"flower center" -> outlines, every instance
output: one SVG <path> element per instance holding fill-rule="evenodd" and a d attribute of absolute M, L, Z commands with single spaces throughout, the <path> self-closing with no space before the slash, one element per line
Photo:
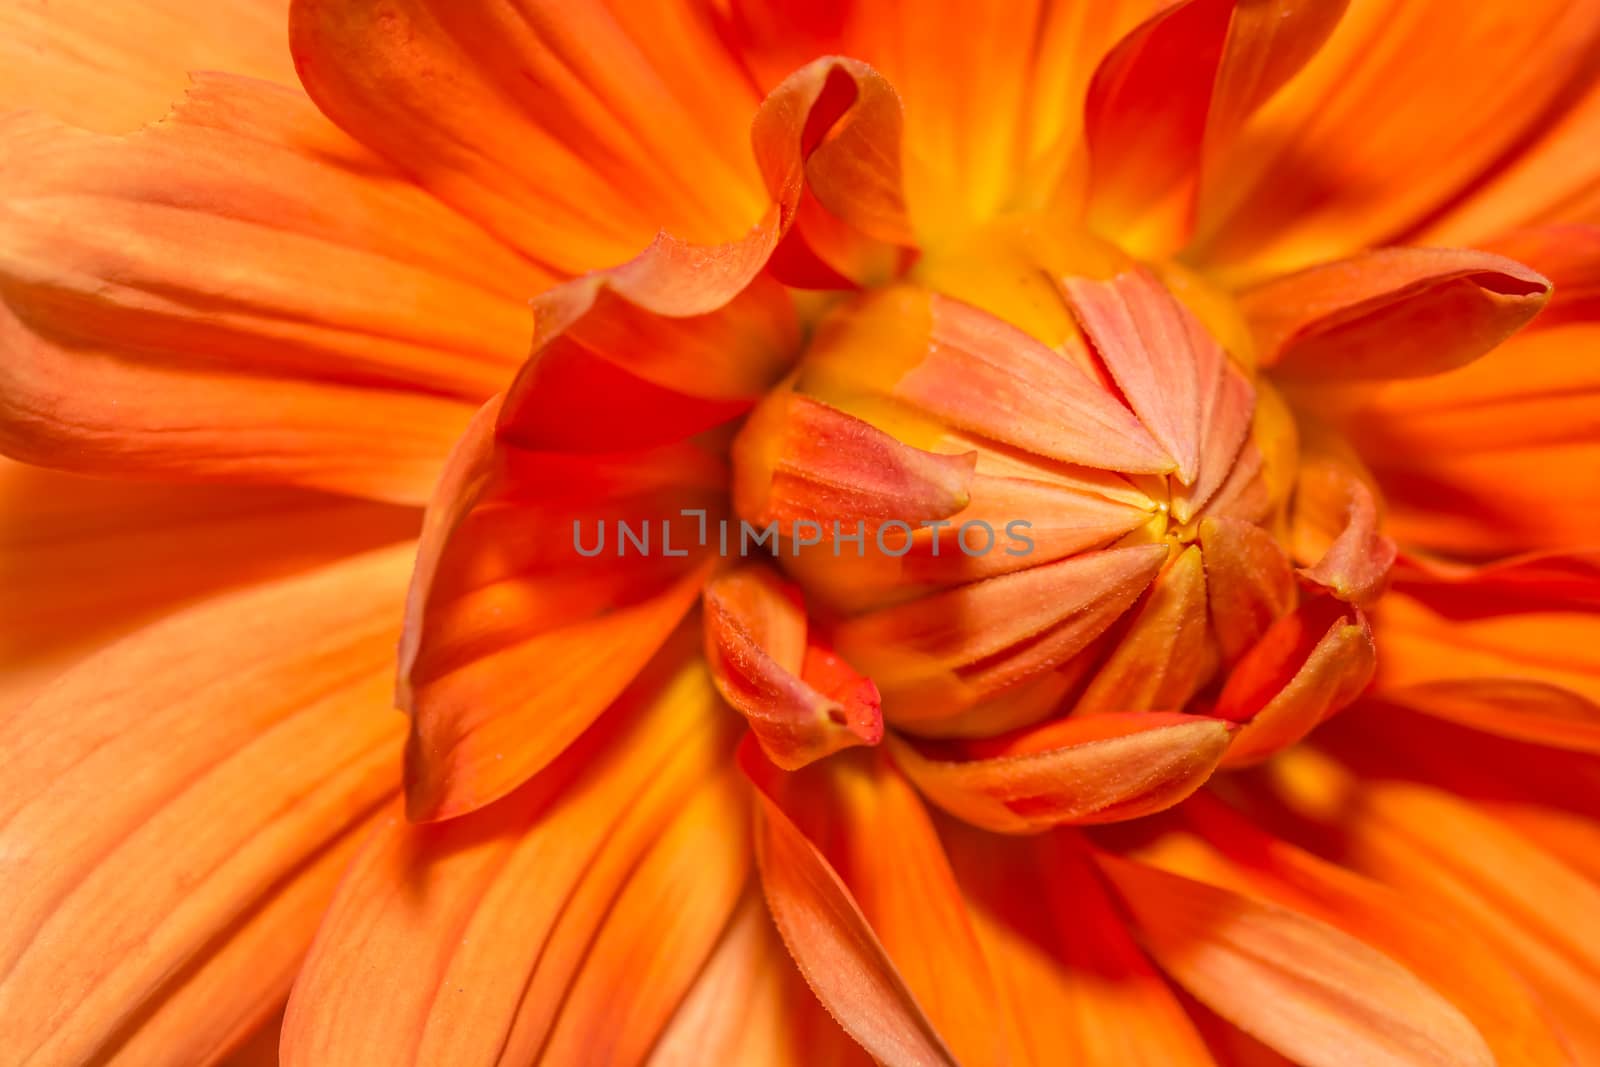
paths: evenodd
<path fill-rule="evenodd" d="M 1375 499 L 1359 480 L 1334 474 L 1314 485 L 1315 515 L 1307 514 L 1300 468 L 1329 473 L 1319 452 L 1302 454 L 1301 435 L 1285 402 L 1251 364 L 1247 335 L 1232 326 L 1230 307 L 1182 271 L 1149 269 L 1089 241 L 1068 262 L 1013 239 L 997 257 L 932 256 L 906 279 L 850 299 L 819 320 L 798 368 L 751 416 L 734 443 L 734 507 L 743 522 L 777 529 L 777 550 L 767 569 L 803 607 L 808 640 L 875 685 L 885 725 L 924 742 L 974 743 L 1053 722 L 1116 713 L 1183 712 L 1249 723 L 1270 710 L 1328 640 L 1371 647 L 1358 606 L 1374 592 L 1388 566 L 1375 531 Z M 1246 759 L 1264 755 L 1315 724 L 1299 723 L 1243 747 Z M 1365 681 L 1359 661 L 1343 687 Z"/>

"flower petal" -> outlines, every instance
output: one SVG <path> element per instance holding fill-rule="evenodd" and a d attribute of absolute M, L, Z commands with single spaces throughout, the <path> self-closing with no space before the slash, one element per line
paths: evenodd
<path fill-rule="evenodd" d="M 1333 478 L 1303 477 L 1296 512 L 1296 541 L 1301 540 L 1301 516 L 1318 509 L 1305 503 L 1306 498 L 1330 492 L 1344 498 L 1343 523 L 1314 565 L 1298 571 L 1304 581 L 1339 599 L 1358 606 L 1370 607 L 1382 593 L 1397 554 L 1395 543 L 1379 532 L 1379 518 L 1376 498 L 1367 483 L 1346 468 L 1334 468 Z M 1323 483 L 1333 481 L 1334 488 L 1328 490 Z"/>
<path fill-rule="evenodd" d="M 1292 564 L 1271 534 L 1263 528 L 1240 520 L 1207 516 L 1199 524 L 1199 541 L 1206 573 L 1210 625 L 1226 661 L 1232 665 L 1263 637 L 1271 625 L 1295 607 L 1297 589 Z"/>
<path fill-rule="evenodd" d="M 1359 611 L 1327 597 L 1308 601 L 1276 622 L 1235 667 L 1218 698 L 1213 714 L 1244 724 L 1223 762 L 1233 768 L 1257 762 L 1301 739 L 1315 727 L 1352 702 L 1373 678 L 1376 656 L 1370 625 Z"/>
<path fill-rule="evenodd" d="M 732 914 L 749 871 L 747 794 L 730 775 L 733 718 L 718 710 L 713 688 L 686 643 L 678 654 L 663 657 L 568 753 L 502 802 L 446 824 L 415 826 L 394 811 L 353 865 L 333 903 L 293 993 L 284 1027 L 283 1062 L 289 1065 L 353 1062 L 483 1064 L 534 1059 L 547 1042 L 605 1042 L 612 1063 L 640 1061 Z M 619 983 L 615 974 L 619 938 L 636 949 L 655 981 Z M 636 927 L 642 904 L 658 928 L 642 941 Z M 646 943 L 671 952 L 666 957 L 640 948 Z"/>
<path fill-rule="evenodd" d="M 38 109 L 73 125 L 110 132 L 127 132 L 160 119 L 184 93 L 190 70 L 219 70 L 295 86 L 296 80 L 287 47 L 286 22 L 287 0 L 224 0 L 198 8 L 185 0 L 151 0 L 134 8 L 113 8 L 88 0 L 17 0 L 0 11 L 0 111 Z"/>
<path fill-rule="evenodd" d="M 648 1067 L 702 1067 L 704 1063 L 770 1064 L 774 1067 L 798 1067 L 810 1061 L 844 1067 L 871 1067 L 870 1057 L 830 1018 L 800 976 L 778 936 L 758 887 L 751 887 L 740 904 L 713 953 L 660 1036 L 647 1062 Z"/>
<path fill-rule="evenodd" d="M 406 545 L 218 598 L 151 626 L 84 662 L 25 708 L 10 710 L 0 722 L 9 771 L 0 796 L 0 851 L 9 900 L 0 928 L 0 1017 L 10 1052 L 42 1061 L 77 1062 L 120 1054 L 206 1062 L 270 1017 L 287 989 L 360 825 L 394 793 L 393 771 L 402 737 L 385 692 L 398 610 L 411 553 Z"/>
<path fill-rule="evenodd" d="M 1382 700 L 1500 736 L 1600 755 L 1600 703 L 1563 687 L 1511 678 L 1432 681 L 1382 690 L 1377 694 Z"/>
<path fill-rule="evenodd" d="M 1425 220 L 1539 130 L 1551 107 L 1589 76 L 1588 60 L 1600 31 L 1595 6 L 1589 2 L 1488 0 L 1469 9 L 1429 4 L 1396 6 L 1383 0 L 1353 0 L 1325 45 L 1250 121 L 1208 181 L 1199 216 L 1199 237 L 1188 258 L 1235 281 L 1255 280 L 1393 241 Z"/>
<path fill-rule="evenodd" d="M 448 819 L 502 796 L 553 759 L 605 709 L 664 642 L 692 606 L 714 562 L 705 529 L 720 513 L 721 464 L 693 445 L 601 455 L 530 452 L 499 436 L 499 403 L 486 404 L 453 455 L 428 512 L 410 597 L 400 664 L 399 703 L 413 714 L 413 737 L 407 751 L 408 811 L 412 819 Z M 594 548 L 588 547 L 590 522 L 598 527 Z M 624 541 L 624 525 L 636 541 Z"/>
<path fill-rule="evenodd" d="M 1108 657 L 1096 668 L 1087 688 L 1074 706 L 1075 715 L 1177 708 L 1185 706 L 1206 679 L 1207 592 L 1201 549 L 1192 545 L 1172 557 L 1153 583 Z"/>
<path fill-rule="evenodd" d="M 171 476 L 283 481 L 413 500 L 463 423 L 464 405 L 493 392 L 524 353 L 529 322 L 524 300 L 547 279 L 342 136 L 291 90 L 241 78 L 203 77 L 168 121 L 127 137 L 107 137 L 20 115 L 3 124 L 10 153 L 0 175 L 2 329 L 9 349 L 5 439 L 12 453 L 86 469 Z"/>
<path fill-rule="evenodd" d="M 1455 796 L 1436 788 L 1401 781 L 1369 779 L 1322 758 L 1314 775 L 1298 763 L 1287 764 L 1275 778 L 1279 800 L 1317 825 L 1322 819 L 1313 814 L 1324 790 L 1335 789 L 1340 798 L 1337 836 L 1340 862 L 1395 888 L 1433 915 L 1474 928 L 1531 984 L 1563 1032 L 1578 1063 L 1593 1059 L 1600 1047 L 1595 1005 L 1600 1002 L 1600 976 L 1594 962 L 1600 955 L 1600 887 L 1535 846 L 1506 825 Z M 1363 746 L 1381 756 L 1383 729 L 1366 736 Z"/>
<path fill-rule="evenodd" d="M 1471 595 L 1518 603 L 1546 605 L 1553 607 L 1600 607 L 1600 547 L 1530 553 L 1480 565 L 1472 565 L 1403 554 L 1398 557 L 1394 578 L 1396 588 L 1424 593 L 1451 595 L 1452 590 L 1470 590 Z"/>
<path fill-rule="evenodd" d="M 919 245 L 931 246 L 1007 209 L 1055 211 L 1072 205 L 1081 195 L 1080 137 L 1084 96 L 1096 61 L 1125 33 L 1162 5 L 1159 0 L 1110 0 L 1090 5 L 1056 3 L 979 7 L 957 0 L 876 0 L 818 5 L 800 0 L 732 0 L 728 32 L 762 85 L 768 85 L 818 54 L 855 55 L 880 70 L 905 104 L 903 161 L 907 200 Z M 987 70 L 988 76 L 975 84 L 961 84 L 951 70 Z"/>
<path fill-rule="evenodd" d="M 893 1067 L 927 1064 L 953 1065 L 957 1062 L 839 875 L 769 792 L 762 791 L 756 829 L 756 854 L 768 904 L 781 936 L 808 983 L 831 1014 L 876 1060 Z M 741 763 L 765 791 L 772 782 L 747 746 L 741 753 Z"/>
<path fill-rule="evenodd" d="M 1542 124 L 1532 141 L 1504 159 L 1502 164 L 1423 231 L 1422 238 L 1433 244 L 1457 246 L 1472 245 L 1516 227 L 1579 221 L 1592 225 L 1600 223 L 1600 177 L 1591 147 L 1600 123 L 1600 79 L 1588 70 L 1575 81 L 1568 105 Z"/>
<path fill-rule="evenodd" d="M 1375 688 L 1382 691 L 1425 683 L 1471 680 L 1487 682 L 1506 680 L 1538 683 L 1564 689 L 1592 701 L 1600 700 L 1600 669 L 1590 651 L 1600 636 L 1600 614 L 1570 605 L 1548 608 L 1478 595 L 1468 588 L 1427 590 L 1424 586 L 1392 591 L 1383 601 L 1375 622 L 1386 653 Z"/>
<path fill-rule="evenodd" d="M 909 523 L 946 518 L 968 506 L 976 454 L 943 455 L 911 447 L 867 422 L 808 397 L 781 390 L 768 398 L 745 424 L 734 444 L 735 465 L 740 474 L 735 486 L 735 506 L 740 515 L 758 524 L 803 520 L 826 523 L 842 521 L 853 528 L 856 520 L 896 520 Z"/>
<path fill-rule="evenodd" d="M 784 770 L 793 770 L 847 747 L 878 744 L 884 734 L 876 687 L 822 647 L 808 644 L 805 608 L 799 589 L 763 566 L 751 565 L 712 578 L 703 593 L 706 655 L 720 693 L 749 721 L 751 730 L 769 759 Z"/>
<path fill-rule="evenodd" d="M 1002 743 L 919 743 L 890 736 L 890 745 L 896 759 L 927 797 L 950 813 L 987 830 L 1013 834 L 1033 833 L 1066 823 L 1102 823 L 1134 818 L 1170 807 L 1197 789 L 1218 765 L 1231 739 L 1233 727 L 1224 721 L 1169 712 L 1144 712 L 1068 718 L 1005 738 Z"/>
<path fill-rule="evenodd" d="M 568 275 L 623 261 L 645 246 L 663 226 L 687 240 L 712 244 L 740 236 L 762 215 L 764 194 L 747 149 L 746 124 L 759 102 L 703 14 L 687 2 L 613 9 L 544 2 L 493 8 L 466 7 L 436 0 L 407 0 L 380 8 L 344 0 L 294 0 L 289 29 L 297 68 L 309 94 L 334 121 L 534 259 Z"/>
<path fill-rule="evenodd" d="M 1495 1060 L 1481 1037 L 1459 1011 L 1409 972 L 1359 940 L 1298 913 L 1217 887 L 1103 854 L 1097 860 L 1132 919 L 1141 942 L 1172 977 L 1225 1018 L 1306 1067 L 1334 1067 L 1356 1057 L 1361 1063 L 1447 1067 L 1490 1066 Z"/>
<path fill-rule="evenodd" d="M 1202 397 L 1214 387 L 1212 381 L 1200 381 L 1201 364 L 1216 367 L 1214 360 L 1203 357 L 1195 344 L 1209 341 L 1192 316 L 1147 269 L 1139 268 L 1103 282 L 1079 278 L 1065 279 L 1064 288 L 1074 313 L 1099 356 L 1135 412 L 1175 463 L 1178 480 L 1191 486 L 1197 477 L 1200 460 Z"/>
<path fill-rule="evenodd" d="M 1096 226 L 1153 253 L 1170 253 L 1183 245 L 1192 221 L 1193 199 L 1207 166 L 1227 148 L 1247 118 L 1316 52 L 1344 13 L 1345 0 L 1281 0 L 1246 4 L 1231 0 L 1192 0 L 1165 7 L 1131 32 L 1100 60 L 1087 96 L 1085 134 L 1091 156 L 1089 213 Z"/>
<path fill-rule="evenodd" d="M 178 608 L 232 587 L 300 572 L 364 550 L 415 537 L 419 516 L 415 510 L 292 490 L 177 486 L 92 479 L 0 460 L 0 588 L 6 589 L 7 609 L 0 618 L 0 707 L 15 707 L 82 656 Z"/>
<path fill-rule="evenodd" d="M 1600 224 L 1567 224 L 1518 229 L 1500 235 L 1485 244 L 1488 250 L 1527 265 L 1549 279 L 1552 285 L 1551 300 L 1535 321 L 1535 327 L 1541 328 L 1571 321 L 1600 321 Z"/>
<path fill-rule="evenodd" d="M 748 885 L 751 872 L 748 786 L 731 766 L 709 777 L 683 804 L 638 861 L 620 892 L 611 900 L 562 999 L 559 1015 L 540 1055 L 553 1063 L 588 1063 L 633 1067 L 643 1063 L 722 933 Z M 633 990 L 632 996 L 618 997 L 618 989 Z"/>
<path fill-rule="evenodd" d="M 1005 1003 L 1009 1062 L 1020 1067 L 1049 1067 L 1070 1063 L 1102 1063 L 1172 1067 L 1215 1067 L 1189 1011 L 1130 935 L 1127 921 L 1073 833 L 1061 832 L 1026 838 L 1001 837 L 953 822 L 943 834 L 981 942 L 996 974 Z M 1052 892 L 1037 892 L 1041 879 L 1048 879 Z"/>
<path fill-rule="evenodd" d="M 912 784 L 881 754 L 860 753 L 834 760 L 789 777 L 746 762 L 753 777 L 835 870 L 914 996 L 925 1007 L 930 1021 L 962 1062 L 989 1063 L 998 1059 L 996 990 L 932 819 Z"/>
<path fill-rule="evenodd" d="M 1461 250 L 1390 248 L 1311 268 L 1254 287 L 1241 296 L 1241 305 L 1253 328 L 1261 362 L 1282 377 L 1316 380 L 1427 377 L 1470 363 L 1510 336 L 1537 314 L 1549 298 L 1551 285 L 1544 277 L 1514 261 L 1486 253 Z"/>
<path fill-rule="evenodd" d="M 1094 367 L 1086 345 L 1075 333 L 1064 336 L 1059 352 L 986 311 L 918 286 L 900 285 L 871 293 L 825 321 L 809 346 L 796 385 L 800 391 L 867 418 L 904 421 L 908 414 L 950 430 L 1066 463 L 1111 470 L 1157 473 L 1170 469 L 1171 462 L 1134 415 L 1084 369 Z"/>
<path fill-rule="evenodd" d="M 1600 364 L 1591 355 L 1600 340 L 1600 322 L 1574 322 L 1520 334 L 1480 361 L 1440 377 L 1390 385 L 1368 397 L 1355 398 L 1335 420 L 1362 452 L 1388 508 L 1387 531 L 1403 544 L 1463 556 L 1483 558 L 1520 552 L 1588 545 L 1595 541 L 1591 516 L 1600 505 L 1600 482 L 1588 476 L 1600 461 Z"/>
<path fill-rule="evenodd" d="M 610 452 L 677 441 L 745 413 L 786 369 L 798 346 L 798 329 L 789 295 L 764 276 L 745 288 L 729 290 L 715 280 L 717 273 L 704 259 L 693 266 L 674 262 L 674 250 L 659 244 L 624 267 L 545 292 L 533 301 L 538 324 L 532 355 L 509 390 L 500 422 L 526 448 Z M 702 291 L 670 298 L 664 288 L 686 274 L 705 283 Z M 742 285 L 742 256 L 730 252 L 731 285 Z M 654 260 L 648 273 L 628 270 Z M 658 305 L 651 311 L 635 301 Z"/>
<path fill-rule="evenodd" d="M 1201 835 L 1163 834 L 1153 849 L 1141 849 L 1137 857 L 1172 873 L 1278 904 L 1336 928 L 1388 955 L 1454 1004 L 1482 1035 L 1500 1063 L 1570 1063 L 1570 1057 L 1535 996 L 1508 963 L 1470 927 L 1442 920 L 1415 907 L 1406 896 L 1275 837 L 1203 793 L 1183 808 L 1184 824 Z"/>
<path fill-rule="evenodd" d="M 1057 668 L 1102 633 L 1136 600 L 1166 561 L 1166 545 L 1144 545 L 1095 552 L 976 582 L 843 621 L 833 632 L 836 649 L 876 682 L 883 696 L 885 718 L 892 723 L 912 725 L 947 718 L 983 699 Z"/>

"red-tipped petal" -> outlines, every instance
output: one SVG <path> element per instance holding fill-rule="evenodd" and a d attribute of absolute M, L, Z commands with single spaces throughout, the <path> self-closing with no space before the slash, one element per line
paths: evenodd
<path fill-rule="evenodd" d="M 1305 580 L 1343 601 L 1360 606 L 1371 606 L 1383 591 L 1398 551 L 1393 540 L 1380 533 L 1377 503 L 1372 491 L 1362 479 L 1351 476 L 1338 479 L 1338 491 L 1345 499 L 1343 527 L 1315 564 L 1298 572 Z"/>
<path fill-rule="evenodd" d="M 720 693 L 745 717 L 768 759 L 791 771 L 848 746 L 876 744 L 882 737 L 883 727 L 876 688 L 832 653 L 808 643 L 805 609 L 799 590 L 766 567 L 751 565 L 717 576 L 704 591 L 706 654 Z"/>

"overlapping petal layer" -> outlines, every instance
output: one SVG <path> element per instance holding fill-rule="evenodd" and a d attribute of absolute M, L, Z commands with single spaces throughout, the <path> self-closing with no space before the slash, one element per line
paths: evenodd
<path fill-rule="evenodd" d="M 0 798 L 0 850 L 10 891 L 0 935 L 0 1015 L 11 1051 L 42 1063 L 100 1059 L 210 1061 L 271 1016 L 285 995 L 363 825 L 397 792 L 394 769 L 403 731 L 387 705 L 387 680 L 410 546 L 361 556 L 300 576 L 217 598 L 138 633 L 85 661 L 26 707 L 8 709 L 0 728 L 10 768 Z M 98 931 L 96 952 L 77 950 L 83 930 Z"/>

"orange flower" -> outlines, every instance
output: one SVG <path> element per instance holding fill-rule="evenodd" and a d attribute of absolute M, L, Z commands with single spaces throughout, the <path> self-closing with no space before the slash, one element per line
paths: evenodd
<path fill-rule="evenodd" d="M 163 0 L 140 4 L 14 0 L 0 15 L 0 436 L 6 613 L 0 725 L 0 1047 L 18 1063 L 554 1064 L 1582 1064 L 1600 1061 L 1600 549 L 1600 408 L 1590 350 L 1600 338 L 1600 4 L 1585 0 L 992 2 Z"/>

